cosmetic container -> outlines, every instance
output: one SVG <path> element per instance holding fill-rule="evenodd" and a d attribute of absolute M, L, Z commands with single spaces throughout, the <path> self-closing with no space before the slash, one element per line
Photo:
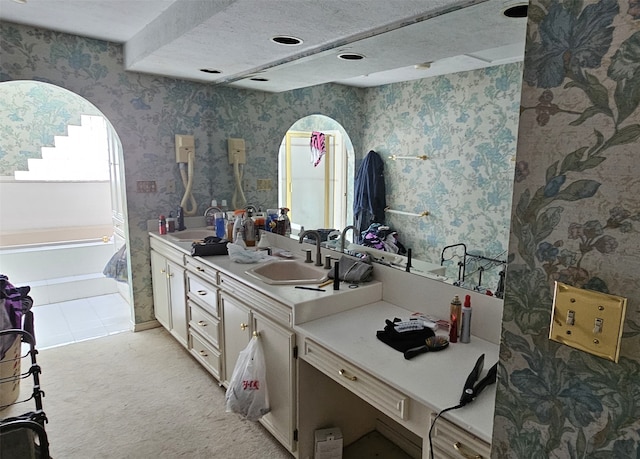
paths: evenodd
<path fill-rule="evenodd" d="M 460 337 L 460 343 L 469 343 L 471 334 L 471 318 L 472 312 L 470 300 L 470 295 L 466 295 L 464 305 L 462 309 L 462 323 Z"/>

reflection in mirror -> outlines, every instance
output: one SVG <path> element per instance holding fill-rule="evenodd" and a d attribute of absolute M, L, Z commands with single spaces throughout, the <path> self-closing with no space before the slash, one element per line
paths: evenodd
<path fill-rule="evenodd" d="M 437 267 L 444 266 L 444 280 L 450 283 L 460 282 L 467 288 L 481 287 L 496 292 L 504 273 L 502 261 L 506 259 L 510 223 L 512 186 L 514 180 L 524 180 L 529 172 L 526 164 L 515 165 L 515 157 L 523 63 L 519 62 L 403 83 L 363 89 L 362 130 L 351 134 L 363 144 L 358 146 L 358 156 L 373 149 L 385 160 L 386 205 L 395 212 L 386 212 L 384 223 L 397 232 L 400 242 L 407 248 L 411 248 L 416 274 L 429 275 L 433 270 L 421 273 L 416 263 L 421 262 Z M 352 149 L 347 155 L 347 176 L 346 224 L 352 224 L 353 183 L 356 158 Z M 329 130 L 333 128 L 315 124 L 310 116 L 294 124 L 290 130 L 306 132 Z M 316 225 L 307 225 L 294 203 L 290 212 L 298 227 L 309 229 Z M 285 138 L 280 157 L 280 174 L 286 174 Z M 281 205 L 286 205 L 286 180 L 280 180 Z M 304 209 L 317 215 L 323 214 L 317 205 Z M 460 262 L 465 263 L 464 283 L 459 277 Z M 455 247 L 444 251 L 445 247 L 465 244 L 466 250 Z M 427 155 L 427 160 L 405 159 Z M 318 225 L 340 228 L 335 218 L 332 225 Z"/>
<path fill-rule="evenodd" d="M 347 222 L 352 220 L 354 149 L 348 134 L 340 124 L 327 116 L 319 115 L 311 115 L 299 120 L 290 127 L 282 141 L 279 153 L 278 193 L 279 197 L 279 207 L 290 208 L 289 217 L 291 221 L 292 234 L 297 235 L 302 227 L 309 229 L 340 229 L 347 226 Z"/>

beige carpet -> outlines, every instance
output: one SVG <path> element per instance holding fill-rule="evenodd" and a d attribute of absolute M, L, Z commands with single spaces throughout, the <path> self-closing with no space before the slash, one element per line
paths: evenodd
<path fill-rule="evenodd" d="M 224 390 L 162 327 L 151 330 L 135 333 L 128 332 L 88 341 L 40 351 L 37 362 L 42 366 L 41 385 L 46 394 L 43 403 L 49 422 L 46 427 L 53 459 L 94 458 L 288 458 L 292 457 L 260 424 L 241 420 L 236 414 L 224 413 Z M 33 410 L 35 405 L 32 401 L 0 411 L 0 418 Z M 20 399 L 31 394 L 32 379 L 21 390 Z"/>

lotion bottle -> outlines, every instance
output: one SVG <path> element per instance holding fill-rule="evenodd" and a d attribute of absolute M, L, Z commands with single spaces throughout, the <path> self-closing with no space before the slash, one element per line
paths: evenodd
<path fill-rule="evenodd" d="M 471 334 L 471 318 L 472 312 L 470 299 L 470 295 L 466 295 L 464 305 L 462 309 L 462 322 L 460 340 L 461 343 L 469 343 Z"/>

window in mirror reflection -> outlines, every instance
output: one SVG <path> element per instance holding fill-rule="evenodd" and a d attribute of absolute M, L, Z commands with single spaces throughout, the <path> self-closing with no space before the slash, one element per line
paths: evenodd
<path fill-rule="evenodd" d="M 308 229 L 328 228 L 341 229 L 348 225 L 352 218 L 354 154 L 353 147 L 348 135 L 341 125 L 331 118 L 321 115 L 310 115 L 293 124 L 282 140 L 279 153 L 279 175 L 278 185 L 279 207 L 286 207 L 290 209 L 289 214 L 293 236 L 299 234 L 301 227 Z M 318 143 L 312 145 L 312 136 L 314 132 L 324 141 L 323 155 L 317 151 Z"/>

